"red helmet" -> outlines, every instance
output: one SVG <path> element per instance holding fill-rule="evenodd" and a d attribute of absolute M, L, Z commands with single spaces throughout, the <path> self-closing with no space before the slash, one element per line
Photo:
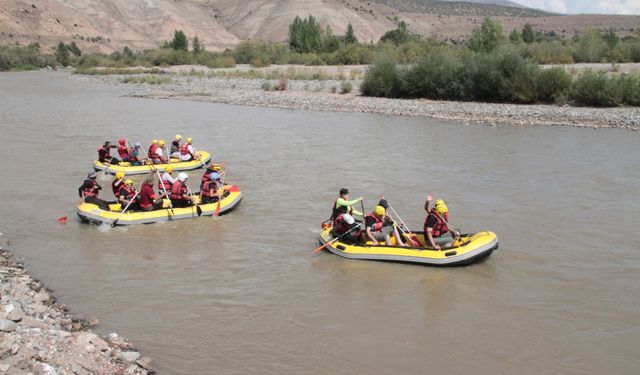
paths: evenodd
<path fill-rule="evenodd" d="M 127 141 L 123 138 L 120 138 L 118 142 L 120 145 L 124 146 L 126 142 Z"/>

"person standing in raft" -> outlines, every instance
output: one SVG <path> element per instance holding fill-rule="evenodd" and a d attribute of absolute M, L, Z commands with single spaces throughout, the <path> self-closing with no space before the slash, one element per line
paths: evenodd
<path fill-rule="evenodd" d="M 133 185 L 133 181 L 130 179 L 126 179 L 118 195 L 118 201 L 121 205 L 122 211 L 128 206 L 127 211 L 135 210 L 140 210 L 139 200 L 139 196 L 140 195 L 136 196 L 136 191 Z"/>
<path fill-rule="evenodd" d="M 379 205 L 374 208 L 374 211 L 369 214 L 365 217 L 365 239 L 371 241 L 374 246 L 378 246 L 380 241 L 385 241 L 386 246 L 392 246 L 390 235 L 392 232 L 396 240 L 396 246 L 408 246 L 402 241 L 395 223 L 387 214 L 385 208 Z M 392 226 L 392 230 L 387 229 Z"/>
<path fill-rule="evenodd" d="M 431 201 L 431 196 L 428 196 L 424 207 L 428 214 L 425 220 L 424 226 L 425 242 L 425 246 L 440 250 L 444 247 L 450 247 L 453 242 L 459 238 L 460 234 L 456 231 L 448 228 L 446 222 L 449 222 L 448 208 L 443 200 L 436 200 L 434 208 L 428 209 Z M 453 237 L 446 236 L 450 233 Z"/>
<path fill-rule="evenodd" d="M 162 208 L 163 197 L 164 199 L 168 195 L 163 193 L 159 196 L 157 196 L 153 188 L 154 177 L 150 174 L 144 181 L 141 186 L 141 189 L 139 195 L 139 204 L 141 211 L 148 211 L 160 209 Z"/>
<path fill-rule="evenodd" d="M 177 134 L 172 142 L 170 149 L 170 157 L 175 158 L 180 158 L 180 141 L 182 138 L 182 136 L 178 134 L 178 136 Z"/>
<path fill-rule="evenodd" d="M 183 172 L 178 174 L 178 180 L 173 185 L 171 189 L 170 199 L 174 208 L 181 207 L 186 207 L 190 206 L 194 203 L 195 197 L 188 194 L 189 190 L 187 186 L 188 175 Z"/>
<path fill-rule="evenodd" d="M 107 211 L 111 211 L 107 202 L 103 200 L 98 198 L 99 192 L 102 188 L 96 181 L 97 173 L 92 171 L 87 176 L 83 183 L 78 190 L 80 198 L 80 203 L 89 203 L 97 205 L 101 209 Z"/>
<path fill-rule="evenodd" d="M 121 189 L 124 185 L 124 181 L 125 173 L 121 171 L 118 171 L 115 176 L 114 179 L 111 184 L 113 195 L 117 198 Z"/>
<path fill-rule="evenodd" d="M 131 160 L 131 151 L 132 151 L 128 144 L 128 143 L 125 138 L 120 138 L 118 141 L 118 145 L 117 150 L 121 160 L 124 162 L 130 162 Z"/>
<path fill-rule="evenodd" d="M 363 216 L 364 214 L 354 209 L 352 206 L 357 203 L 363 200 L 363 197 L 360 197 L 354 200 L 349 200 L 349 190 L 346 188 L 341 188 L 339 192 L 339 196 L 334 203 L 330 220 L 333 222 L 340 214 L 347 213 L 351 215 L 356 215 Z"/>
<path fill-rule="evenodd" d="M 118 165 L 120 161 L 116 158 L 111 156 L 110 151 L 110 149 L 115 148 L 116 148 L 116 146 L 111 144 L 109 141 L 105 141 L 103 145 L 103 146 L 98 149 L 98 158 L 99 162 L 106 164 Z"/>
<path fill-rule="evenodd" d="M 192 138 L 188 137 L 190 138 L 187 138 L 185 143 L 180 147 L 180 159 L 182 162 L 189 161 L 196 159 L 199 159 L 199 156 L 192 144 Z"/>
<path fill-rule="evenodd" d="M 334 225 L 332 229 L 332 233 L 333 237 L 340 238 L 340 242 L 351 244 L 355 244 L 360 243 L 359 239 L 362 233 L 360 229 L 356 229 L 355 227 L 359 227 L 361 224 L 356 222 L 352 215 L 345 213 L 341 213 L 334 221 Z"/>

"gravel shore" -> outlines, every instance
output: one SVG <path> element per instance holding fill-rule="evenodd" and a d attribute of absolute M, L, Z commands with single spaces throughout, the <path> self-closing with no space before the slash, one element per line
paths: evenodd
<path fill-rule="evenodd" d="M 137 84 L 125 84 L 136 90 L 128 96 L 143 98 L 188 100 L 239 105 L 338 112 L 362 112 L 393 116 L 414 116 L 457 121 L 469 124 L 506 125 L 564 126 L 598 128 L 618 128 L 634 130 L 640 129 L 640 107 L 602 108 L 591 108 L 549 105 L 527 105 L 442 101 L 375 98 L 359 96 L 358 88 L 362 80 L 287 81 L 287 91 L 265 91 L 262 87 L 266 80 L 274 85 L 274 80 L 186 76 L 171 74 L 172 82 L 168 84 L 157 85 Z M 123 76 L 87 76 L 73 75 L 73 79 L 99 83 L 122 85 Z M 350 82 L 353 89 L 352 93 L 340 94 L 342 82 Z"/>
<path fill-rule="evenodd" d="M 113 333 L 101 338 L 89 329 L 99 323 L 94 319 L 86 320 L 72 316 L 65 305 L 57 303 L 50 290 L 44 287 L 41 282 L 32 278 L 21 263 L 13 259 L 11 253 L 0 248 L 0 339 L 0 374 L 32 374 L 36 375 L 75 374 L 151 374 L 155 372 L 150 365 L 150 359 L 139 354 L 127 340 Z"/>

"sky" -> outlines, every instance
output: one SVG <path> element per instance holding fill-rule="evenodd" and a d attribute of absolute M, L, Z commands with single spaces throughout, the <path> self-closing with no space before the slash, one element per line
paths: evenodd
<path fill-rule="evenodd" d="M 609 14 L 623 14 L 640 15 L 640 0 L 551 0 L 514 0 L 518 3 L 530 7 L 550 11 L 568 14 L 590 13 Z"/>

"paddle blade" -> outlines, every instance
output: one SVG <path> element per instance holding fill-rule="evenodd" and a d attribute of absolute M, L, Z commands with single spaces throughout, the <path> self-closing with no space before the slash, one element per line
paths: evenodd
<path fill-rule="evenodd" d="M 112 229 L 113 228 L 117 225 L 118 219 L 114 220 L 110 225 Z"/>
<path fill-rule="evenodd" d="M 329 242 L 328 242 L 314 250 L 312 254 L 315 254 L 319 252 L 325 248 L 331 243 Z"/>
<path fill-rule="evenodd" d="M 202 214 L 202 209 L 198 206 L 196 206 L 196 211 L 198 216 L 201 216 Z"/>
<path fill-rule="evenodd" d="M 233 186 L 229 187 L 227 191 L 232 192 L 238 192 L 240 191 L 238 187 L 235 185 L 231 185 Z"/>
<path fill-rule="evenodd" d="M 57 219 L 57 221 L 61 224 L 65 225 L 67 223 L 68 217 L 69 216 L 64 216 Z"/>

